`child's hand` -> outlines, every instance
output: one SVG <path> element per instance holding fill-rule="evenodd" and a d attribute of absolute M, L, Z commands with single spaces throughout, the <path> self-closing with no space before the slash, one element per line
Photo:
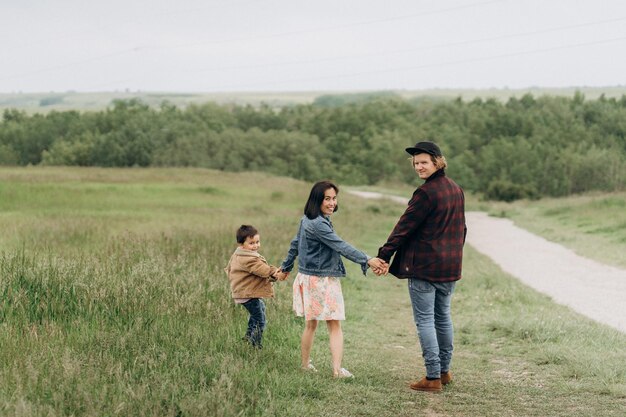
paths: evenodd
<path fill-rule="evenodd" d="M 283 281 L 287 279 L 289 274 L 288 272 L 285 272 L 281 270 L 278 270 L 274 275 L 277 279 L 279 281 Z"/>

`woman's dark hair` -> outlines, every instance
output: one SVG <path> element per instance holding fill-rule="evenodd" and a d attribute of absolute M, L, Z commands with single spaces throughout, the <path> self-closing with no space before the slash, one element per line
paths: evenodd
<path fill-rule="evenodd" d="M 308 199 L 305 205 L 304 210 L 304 214 L 310 219 L 314 219 L 318 217 L 321 213 L 321 205 L 324 200 L 325 192 L 332 187 L 337 195 L 340 191 L 336 185 L 329 181 L 318 181 L 312 188 Z M 335 205 L 334 212 L 338 211 L 338 205 L 339 204 Z"/>
<path fill-rule="evenodd" d="M 256 228 L 250 225 L 241 225 L 239 229 L 238 229 L 236 233 L 236 237 L 237 243 L 242 244 L 246 241 L 246 238 L 251 237 L 253 237 L 258 234 L 258 232 Z"/>

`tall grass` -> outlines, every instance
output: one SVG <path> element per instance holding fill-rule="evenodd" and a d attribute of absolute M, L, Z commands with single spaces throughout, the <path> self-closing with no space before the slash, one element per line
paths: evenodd
<path fill-rule="evenodd" d="M 260 251 L 274 265 L 281 261 L 298 221 L 310 184 L 256 174 L 234 175 L 201 170 L 0 169 L 0 226 L 13 232 L 0 238 L 0 415 L 12 416 L 281 416 L 314 415 L 343 416 L 484 415 L 622 415 L 626 405 L 626 336 L 577 315 L 516 282 L 468 247 L 464 275 L 454 299 L 453 313 L 457 330 L 453 384 L 440 396 L 411 392 L 406 383 L 424 373 L 404 281 L 389 278 L 362 277 L 356 266 L 348 265 L 349 273 L 343 284 L 347 307 L 345 365 L 358 376 L 354 381 L 334 381 L 331 377 L 327 333 L 320 327 L 312 354 L 320 373 L 312 375 L 299 372 L 299 340 L 302 322 L 291 314 L 290 282 L 275 284 L 276 297 L 268 302 L 268 326 L 262 351 L 255 351 L 241 341 L 248 315 L 230 300 L 228 282 L 222 269 L 235 246 L 234 231 L 242 222 L 258 226 L 263 244 Z M 387 201 L 364 201 L 340 192 L 341 208 L 333 221 L 341 236 L 374 255 L 403 208 Z"/>
<path fill-rule="evenodd" d="M 12 180 L 2 182 L 2 190 L 13 198 L 2 209 L 2 223 L 19 225 L 2 242 L 5 250 L 0 257 L 0 321 L 3 325 L 0 374 L 3 381 L 0 410 L 7 414 L 67 415 L 71 414 L 178 415 L 183 409 L 196 415 L 230 415 L 221 398 L 229 376 L 257 372 L 255 354 L 239 343 L 245 320 L 243 310 L 233 305 L 228 294 L 228 282 L 222 269 L 234 247 L 234 232 L 240 223 L 257 224 L 270 250 L 264 253 L 276 262 L 292 231 L 282 219 L 274 220 L 266 216 L 274 200 L 282 198 L 269 187 L 261 189 L 242 179 L 220 185 L 215 172 L 175 171 L 165 179 L 161 176 L 170 172 L 118 171 L 51 170 L 47 172 L 11 171 Z M 287 309 L 282 296 L 278 302 L 268 305 L 274 334 L 294 325 L 291 315 L 274 316 L 275 308 Z M 254 389 L 247 390 L 239 382 L 232 389 L 240 399 L 233 404 L 259 403 Z M 289 188 L 289 180 L 281 180 L 275 189 Z M 281 244 L 270 244 L 281 234 Z M 255 180 L 273 180 L 262 176 Z"/>

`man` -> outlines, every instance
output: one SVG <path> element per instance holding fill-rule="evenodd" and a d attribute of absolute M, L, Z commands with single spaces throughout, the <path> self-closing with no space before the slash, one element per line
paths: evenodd
<path fill-rule="evenodd" d="M 412 389 L 420 391 L 439 391 L 453 379 L 449 369 L 453 348 L 453 327 L 450 314 L 450 304 L 456 281 L 461 279 L 462 258 L 466 232 L 463 189 L 445 175 L 446 161 L 437 145 L 429 141 L 423 141 L 405 150 L 410 154 L 415 171 L 424 182 L 413 194 L 406 210 L 399 220 L 383 246 L 379 249 L 378 257 L 387 262 L 395 255 L 389 270 L 395 277 L 407 280 L 416 325 L 426 369 L 426 377 L 409 385 Z"/>

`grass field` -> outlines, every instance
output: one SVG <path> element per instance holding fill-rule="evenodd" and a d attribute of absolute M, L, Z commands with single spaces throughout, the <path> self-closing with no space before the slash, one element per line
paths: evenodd
<path fill-rule="evenodd" d="M 0 364 L 0 416 L 318 416 L 623 416 L 626 409 L 626 335 L 586 319 L 521 285 L 471 248 L 467 247 L 464 274 L 453 301 L 456 341 L 453 365 L 455 380 L 441 395 L 412 392 L 406 384 L 424 373 L 404 281 L 360 275 L 356 266 L 348 265 L 349 275 L 343 282 L 347 308 L 344 366 L 357 375 L 353 381 L 336 381 L 331 378 L 327 333 L 320 328 L 312 355 L 320 372 L 314 375 L 299 372 L 299 338 L 303 323 L 290 312 L 291 281 L 276 284 L 276 297 L 268 302 L 268 326 L 262 352 L 252 350 L 241 342 L 247 318 L 244 309 L 231 303 L 223 267 L 234 247 L 234 230 L 242 223 L 252 223 L 261 231 L 262 252 L 272 264 L 281 262 L 297 224 L 310 184 L 261 174 L 234 174 L 196 169 L 0 168 Z M 372 255 L 385 239 L 403 207 L 387 201 L 364 201 L 340 192 L 340 211 L 332 218 L 339 235 Z M 611 212 L 612 204 L 600 204 L 597 216 Z"/>

